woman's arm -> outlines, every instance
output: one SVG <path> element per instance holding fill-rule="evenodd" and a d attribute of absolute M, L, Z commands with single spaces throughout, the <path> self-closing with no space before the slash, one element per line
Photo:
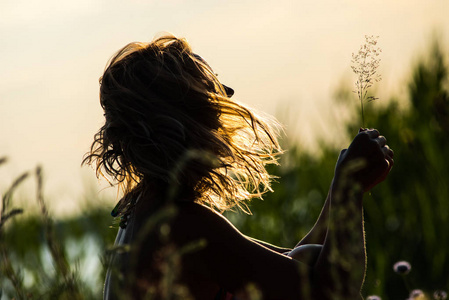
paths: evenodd
<path fill-rule="evenodd" d="M 376 130 L 365 130 L 358 134 L 348 149 L 343 151 L 338 159 L 329 199 L 328 226 L 325 240 L 319 257 L 313 269 L 313 280 L 318 280 L 328 286 L 334 295 L 342 295 L 341 299 L 353 299 L 360 298 L 360 290 L 364 280 L 366 259 L 365 254 L 365 246 L 363 222 L 363 209 L 362 205 L 363 193 L 368 191 L 373 187 L 384 180 L 393 166 L 393 153 L 386 144 L 386 139 Z M 333 267 L 329 273 L 329 266 Z"/>
<path fill-rule="evenodd" d="M 385 138 L 379 135 L 378 130 L 365 130 L 360 132 L 349 148 L 342 151 L 337 162 L 336 170 L 326 202 L 316 223 L 312 229 L 289 254 L 289 256 L 314 266 L 314 274 L 318 274 L 320 279 L 328 282 L 328 286 L 332 286 L 333 293 L 339 291 L 344 295 L 351 295 L 356 298 L 364 281 L 365 265 L 365 249 L 362 200 L 364 192 L 368 191 L 377 184 L 384 180 L 393 165 L 393 153 L 386 144 Z M 334 278 L 340 278 L 342 282 L 352 282 L 352 285 L 332 285 L 333 281 L 339 283 Z M 330 264 L 334 265 L 333 274 L 326 271 Z"/>
<path fill-rule="evenodd" d="M 330 207 L 330 197 L 333 183 L 332 181 L 331 187 L 322 209 L 320 214 L 316 222 L 312 228 L 308 233 L 295 247 L 295 248 L 285 254 L 294 259 L 301 262 L 313 267 L 316 263 L 319 257 L 325 241 L 328 228 L 329 215 Z"/>
<path fill-rule="evenodd" d="M 327 234 L 320 253 L 313 268 L 313 281 L 319 281 L 328 289 L 323 291 L 322 297 L 334 295 L 334 299 L 360 299 L 360 291 L 364 280 L 366 264 L 366 259 L 363 218 L 363 211 L 362 204 L 363 192 L 351 185 L 339 185 L 338 181 L 331 191 Z"/>
<path fill-rule="evenodd" d="M 316 222 L 313 227 L 308 233 L 294 248 L 304 245 L 309 244 L 323 244 L 325 240 L 328 226 L 329 211 L 330 201 L 330 194 L 332 189 L 333 183 L 332 181 L 331 187 L 320 214 Z"/>

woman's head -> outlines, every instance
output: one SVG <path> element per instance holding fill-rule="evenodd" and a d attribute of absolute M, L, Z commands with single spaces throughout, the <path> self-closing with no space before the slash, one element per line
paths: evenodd
<path fill-rule="evenodd" d="M 230 99 L 229 90 L 221 84 L 207 63 L 194 53 L 186 40 L 169 35 L 161 37 L 149 43 L 130 43 L 120 50 L 110 60 L 100 81 L 100 101 L 105 113 L 105 122 L 96 135 L 90 151 L 84 161 L 88 163 L 96 163 L 97 175 L 109 175 L 122 187 L 126 195 L 138 186 L 176 187 L 191 195 L 198 201 L 219 209 L 227 209 L 243 199 L 258 196 L 269 188 L 269 177 L 264 168 L 265 163 L 275 162 L 274 155 L 280 151 L 273 128 L 265 121 L 243 106 Z"/>

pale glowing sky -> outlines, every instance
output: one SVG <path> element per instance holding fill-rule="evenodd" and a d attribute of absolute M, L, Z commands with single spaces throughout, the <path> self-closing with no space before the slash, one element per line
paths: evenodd
<path fill-rule="evenodd" d="M 48 0 L 0 0 L 0 156 L 6 155 L 10 157 L 8 165 L 0 167 L 0 186 L 2 190 L 16 175 L 41 163 L 46 173 L 46 193 L 52 201 L 52 209 L 58 213 L 69 213 L 73 211 L 84 182 L 93 179 L 93 170 L 78 167 L 83 155 L 88 149 L 94 134 L 101 124 L 103 115 L 98 103 L 98 79 L 109 57 L 122 46 L 131 41 L 149 41 L 157 32 L 166 31 L 188 38 L 196 52 L 201 54 L 219 74 L 220 80 L 236 89 L 235 98 L 267 113 L 274 114 L 287 108 L 290 116 L 287 131 L 299 138 L 304 145 L 313 145 L 316 137 L 330 136 L 339 134 L 331 120 L 335 110 L 332 93 L 344 78 L 352 81 L 350 66 L 351 53 L 357 51 L 366 34 L 380 36 L 379 45 L 383 51 L 380 71 L 383 77 L 378 87 L 380 99 L 402 92 L 395 87 L 406 79 L 409 64 L 426 49 L 435 30 L 447 46 L 449 42 L 449 0 L 381 0 L 363 1 L 357 0 L 272 1 L 250 0 L 230 1 L 216 0 L 185 1 L 181 0 L 153 1 L 82 0 L 74 1 Z"/>

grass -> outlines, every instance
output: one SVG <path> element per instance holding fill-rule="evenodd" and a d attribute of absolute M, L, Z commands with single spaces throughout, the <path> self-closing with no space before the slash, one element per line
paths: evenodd
<path fill-rule="evenodd" d="M 382 79 L 377 70 L 380 64 L 380 60 L 379 56 L 382 51 L 381 47 L 377 47 L 377 40 L 379 37 L 365 35 L 365 43 L 360 48 L 358 52 L 352 54 L 351 67 L 356 76 L 355 89 L 353 92 L 357 94 L 361 109 L 362 128 L 365 128 L 365 117 L 364 102 L 369 102 L 379 99 L 367 93 L 375 82 L 378 82 Z"/>
<path fill-rule="evenodd" d="M 400 96 L 401 101 L 409 101 L 408 109 L 402 109 L 394 98 L 387 105 L 371 110 L 370 114 L 361 115 L 354 111 L 355 118 L 347 124 L 348 137 L 356 132 L 362 122 L 373 124 L 389 139 L 389 143 L 395 152 L 395 167 L 387 180 L 365 197 L 365 223 L 368 261 L 366 278 L 363 293 L 369 299 L 445 299 L 449 286 L 449 233 L 446 228 L 449 221 L 449 190 L 446 185 L 449 180 L 449 162 L 446 158 L 449 151 L 449 121 L 448 70 L 444 53 L 436 42 L 425 57 L 413 67 L 407 87 L 407 94 Z M 42 168 L 38 167 L 21 175 L 2 193 L 0 227 L 0 269 L 1 299 L 100 299 L 107 265 L 105 251 L 113 242 L 116 230 L 109 228 L 111 221 L 109 213 L 112 208 L 89 206 L 80 215 L 62 220 L 54 220 L 46 206 L 43 191 L 44 178 Z M 226 214 L 243 233 L 268 242 L 284 246 L 293 246 L 310 229 L 317 217 L 326 196 L 339 150 L 324 143 L 319 157 L 293 147 L 281 158 L 281 166 L 270 166 L 270 173 L 280 177 L 273 187 L 275 193 L 266 194 L 264 202 L 254 200 L 251 206 L 252 216 L 231 212 Z M 14 205 L 15 190 L 26 180 L 37 180 L 37 191 L 31 191 L 40 207 L 39 214 L 23 214 L 23 209 Z M 400 275 L 394 271 L 393 266 L 397 261 L 409 261 L 412 267 L 409 273 Z M 176 265 L 179 253 L 175 251 L 167 264 Z M 7 158 L 0 158 L 0 167 L 7 162 Z M 95 203 L 95 196 L 91 196 L 90 203 Z M 88 267 L 93 264 L 94 270 Z"/>

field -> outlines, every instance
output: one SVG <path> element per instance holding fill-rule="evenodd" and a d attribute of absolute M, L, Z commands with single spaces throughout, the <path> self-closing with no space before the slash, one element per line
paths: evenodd
<path fill-rule="evenodd" d="M 367 270 L 363 296 L 377 295 L 384 299 L 406 299 L 414 289 L 420 289 L 431 299 L 436 290 L 449 291 L 449 89 L 447 53 L 435 42 L 421 59 L 411 67 L 410 76 L 404 94 L 365 105 L 364 122 L 367 127 L 375 127 L 388 138 L 388 143 L 395 152 L 395 165 L 388 179 L 365 197 L 365 225 L 367 245 Z M 116 231 L 111 226 L 110 208 L 89 206 L 79 215 L 70 219 L 54 220 L 46 208 L 41 171 L 40 166 L 17 180 L 9 190 L 2 192 L 2 213 L 0 237 L 1 272 L 0 283 L 1 299 L 101 299 L 107 249 L 113 244 Z M 280 178 L 273 188 L 275 192 L 267 194 L 263 201 L 253 200 L 249 206 L 253 214 L 249 216 L 241 212 L 227 212 L 226 216 L 245 234 L 281 246 L 292 247 L 307 233 L 316 220 L 328 191 L 339 150 L 322 141 L 320 154 L 311 154 L 292 144 L 280 160 L 280 166 L 270 167 L 270 172 Z M 36 199 L 42 210 L 37 213 L 27 213 L 26 207 L 17 207 L 13 192 L 25 179 L 38 181 Z M 362 123 L 357 101 L 350 87 L 342 86 L 338 94 L 340 98 L 336 105 L 343 105 L 352 111 L 352 117 L 346 125 L 348 139 L 356 134 Z M 402 275 L 392 269 L 397 261 L 408 261 L 411 265 L 411 272 Z M 89 203 L 97 203 L 93 198 Z M 284 144 L 289 144 L 285 137 Z"/>

